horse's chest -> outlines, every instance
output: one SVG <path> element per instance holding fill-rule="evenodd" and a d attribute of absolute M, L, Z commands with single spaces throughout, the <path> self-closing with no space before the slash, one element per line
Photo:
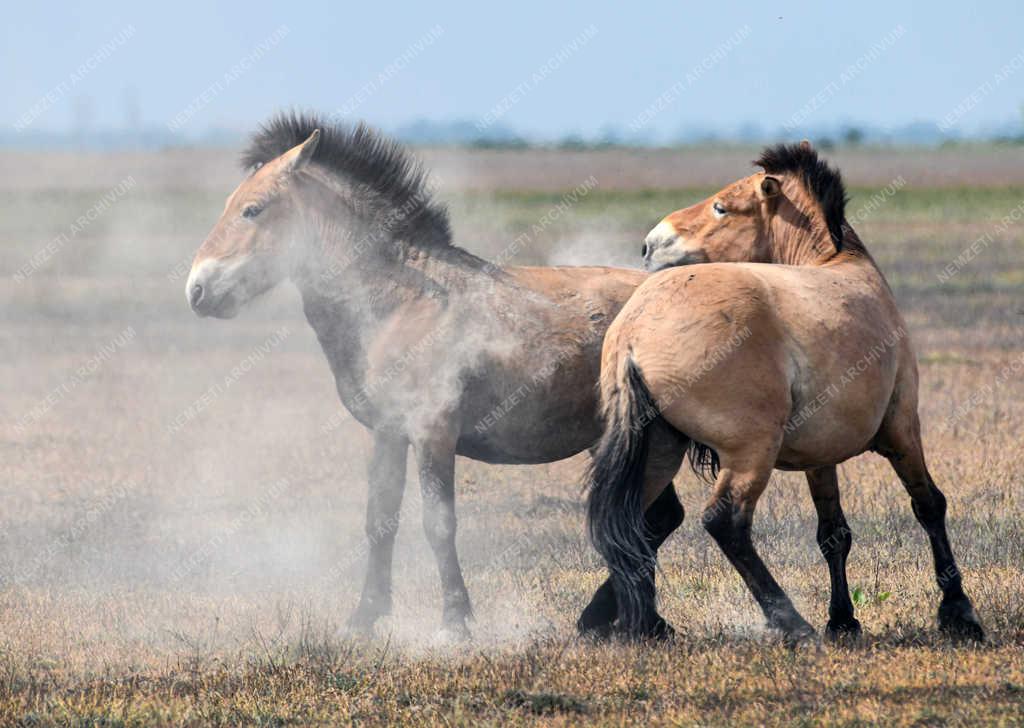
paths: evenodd
<path fill-rule="evenodd" d="M 483 355 L 472 341 L 460 341 L 452 337 L 449 327 L 432 322 L 418 327 L 388 327 L 363 338 L 358 356 L 342 350 L 333 352 L 332 365 L 340 399 L 358 420 L 369 426 L 397 427 L 409 431 L 434 427 L 446 420 L 460 407 L 466 375 L 482 360 Z"/>
<path fill-rule="evenodd" d="M 326 343 L 321 339 L 322 346 L 335 380 L 336 390 L 342 403 L 355 419 L 365 426 L 373 427 L 376 418 L 370 395 L 366 388 L 363 373 L 363 367 L 358 364 L 351 355 L 348 355 L 331 343 Z"/>

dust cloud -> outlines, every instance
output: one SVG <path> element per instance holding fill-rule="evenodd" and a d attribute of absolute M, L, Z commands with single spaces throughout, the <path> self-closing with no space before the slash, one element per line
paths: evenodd
<path fill-rule="evenodd" d="M 0 268 L 7 281 L 2 290 L 5 473 L 0 543 L 1 643 L 27 661 L 60 655 L 83 666 L 211 656 L 230 651 L 259 651 L 266 642 L 296 646 L 312 637 L 337 644 L 360 593 L 366 562 L 364 523 L 369 436 L 340 405 L 331 374 L 293 284 L 286 283 L 248 305 L 235 320 L 197 319 L 181 296 L 192 256 L 220 213 L 224 199 L 241 178 L 232 152 L 169 151 L 155 154 L 49 155 L 45 159 L 53 174 L 16 188 L 6 184 L 6 250 Z M 480 465 L 460 458 L 456 474 L 459 550 L 475 610 L 474 645 L 488 647 L 567 630 L 543 609 L 547 586 L 517 581 L 516 572 L 568 547 L 580 573 L 596 563 L 583 537 L 577 462 L 529 469 Z M 597 219 L 582 229 L 572 211 L 510 254 L 509 247 L 533 221 L 504 217 L 496 193 L 442 185 L 438 197 L 451 203 L 456 244 L 507 264 L 629 263 Z M 434 649 L 441 603 L 436 564 L 422 532 L 420 490 L 411 461 L 394 562 L 394 615 L 378 624 L 378 634 L 405 649 Z M 452 374 L 432 394 L 436 403 L 457 396 L 458 377 Z M 452 351 L 452 373 L 475 364 Z M 457 155 L 446 160 L 448 175 L 461 180 Z M 5 155 L 1 162 L 8 173 L 26 160 Z M 513 347 L 516 342 L 488 342 L 490 347 Z"/>

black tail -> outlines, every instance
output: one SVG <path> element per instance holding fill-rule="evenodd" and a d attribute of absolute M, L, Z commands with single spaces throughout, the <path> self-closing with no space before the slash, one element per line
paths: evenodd
<path fill-rule="evenodd" d="M 591 541 L 608 565 L 619 606 L 619 628 L 630 635 L 643 634 L 646 619 L 655 618 L 652 575 L 656 566 L 656 555 L 648 543 L 644 517 L 644 478 L 653 426 L 666 426 L 639 369 L 630 356 L 627 360 L 625 381 L 616 394 L 616 401 L 604 402 L 604 432 L 595 452 L 588 473 L 588 528 Z M 688 451 L 691 466 L 698 475 L 715 477 L 718 469 L 717 454 L 709 447 L 686 438 L 682 444 Z"/>
<path fill-rule="evenodd" d="M 655 554 L 647 544 L 644 522 L 644 478 L 650 439 L 649 425 L 661 415 L 635 363 L 629 358 L 626 363 L 626 378 L 616 394 L 618 401 L 605 402 L 605 428 L 589 469 L 588 526 L 591 541 L 608 565 L 619 608 L 619 627 L 628 634 L 641 632 L 647 598 L 643 585 L 655 567 Z"/>

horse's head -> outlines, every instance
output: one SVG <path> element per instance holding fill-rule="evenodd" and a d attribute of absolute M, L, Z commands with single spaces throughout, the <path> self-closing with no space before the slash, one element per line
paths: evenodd
<path fill-rule="evenodd" d="M 733 183 L 714 195 L 692 206 L 675 211 L 664 218 L 646 237 L 642 249 L 645 267 L 651 272 L 673 266 L 710 262 L 768 262 L 771 256 L 769 241 L 769 220 L 781 189 L 780 179 L 760 172 Z"/>
<path fill-rule="evenodd" d="M 305 141 L 259 167 L 237 187 L 227 200 L 222 215 L 196 253 L 186 287 L 186 297 L 192 309 L 201 316 L 232 318 L 243 304 L 270 289 L 286 277 L 292 264 L 290 257 L 296 235 L 300 229 L 298 203 L 292 185 L 295 175 L 312 159 L 321 134 L 317 129 Z"/>
<path fill-rule="evenodd" d="M 803 265 L 824 262 L 844 250 L 866 254 L 862 244 L 845 221 L 846 192 L 840 174 L 819 157 L 808 141 L 797 144 L 782 144 L 766 148 L 755 163 L 765 171 L 736 181 L 704 201 L 669 214 L 647 235 L 643 247 L 644 265 L 650 272 L 673 266 L 707 262 L 758 262 Z"/>

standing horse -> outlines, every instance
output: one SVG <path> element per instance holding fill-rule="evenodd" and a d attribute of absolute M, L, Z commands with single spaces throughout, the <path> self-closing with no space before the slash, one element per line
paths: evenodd
<path fill-rule="evenodd" d="M 601 434 L 597 392 L 601 342 L 608 325 L 646 274 L 640 271 L 606 268 L 497 267 L 452 244 L 446 210 L 431 199 L 422 169 L 401 147 L 364 127 L 326 126 L 311 115 L 281 115 L 257 132 L 243 158 L 251 173 L 228 198 L 222 216 L 196 254 L 186 286 L 187 301 L 198 315 L 230 318 L 248 301 L 289 277 L 300 291 L 306 316 L 328 358 L 341 402 L 373 435 L 366 527 L 369 549 L 365 586 L 349 627 L 366 632 L 391 608 L 392 553 L 405 482 L 407 451 L 412 445 L 423 494 L 423 525 L 438 566 L 443 593 L 443 630 L 454 637 L 465 636 L 471 608 L 455 545 L 454 468 L 456 454 L 492 463 L 543 463 L 569 457 L 592 445 Z M 647 526 L 652 550 L 682 521 L 683 512 L 672 488 L 652 507 Z M 616 617 L 615 593 L 606 581 L 580 620 L 580 630 L 607 630 Z"/>
<path fill-rule="evenodd" d="M 946 501 L 925 466 L 918 415 L 918 375 L 914 353 L 888 283 L 844 216 L 846 197 L 840 176 L 806 144 L 768 148 L 756 162 L 764 171 L 733 183 L 709 199 L 666 216 L 646 237 L 643 253 L 647 269 L 658 272 L 639 287 L 608 330 L 603 349 L 600 385 L 606 426 L 591 469 L 588 520 L 593 543 L 608 563 L 620 608 L 619 628 L 632 638 L 663 633 L 652 581 L 644 576 L 654 569 L 655 555 L 644 543 L 643 509 L 668 485 L 689 449 L 691 464 L 707 466 L 714 478 L 714 488 L 703 514 L 703 524 L 748 586 L 771 626 L 795 642 L 814 634 L 756 553 L 750 536 L 754 510 L 774 468 L 805 471 L 818 516 L 817 539 L 832 578 L 827 635 L 861 632 L 848 592 L 845 569 L 852 538 L 840 504 L 835 465 L 868 450 L 887 457 L 910 496 L 914 514 L 930 540 L 937 580 L 943 596 L 938 613 L 939 628 L 954 636 L 982 640 L 985 636 L 963 587 L 945 529 Z"/>

